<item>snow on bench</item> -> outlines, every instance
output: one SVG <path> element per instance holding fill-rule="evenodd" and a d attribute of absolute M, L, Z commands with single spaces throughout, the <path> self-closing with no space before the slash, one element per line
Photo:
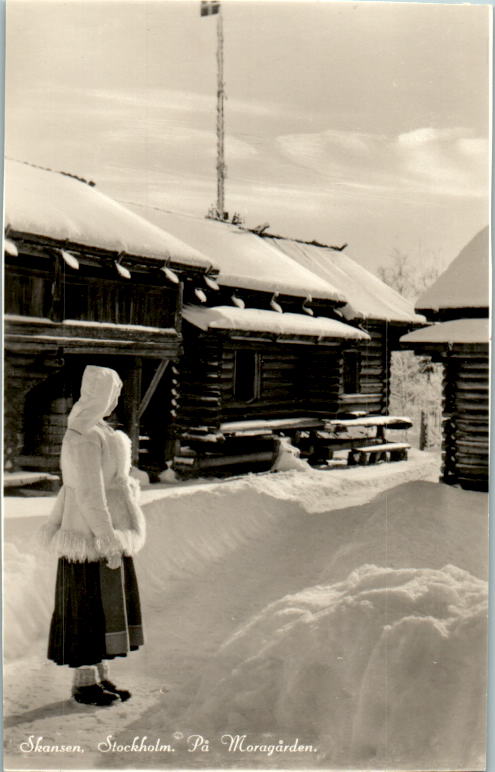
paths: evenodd
<path fill-rule="evenodd" d="M 364 446 L 353 448 L 350 452 L 348 458 L 348 465 L 375 463 L 381 460 L 399 461 L 407 459 L 407 451 L 411 448 L 410 443 L 385 443 L 377 445 Z"/>
<path fill-rule="evenodd" d="M 369 427 L 382 426 L 389 429 L 407 429 L 412 427 L 413 423 L 409 417 L 403 416 L 373 415 L 366 415 L 361 417 L 353 418 L 332 419 L 325 421 L 325 428 L 332 428 Z"/>
<path fill-rule="evenodd" d="M 22 487 L 22 486 L 35 484 L 39 482 L 57 482 L 60 478 L 56 475 L 48 473 L 24 471 L 20 471 L 16 472 L 5 472 L 3 476 L 3 483 L 5 488 Z"/>
<path fill-rule="evenodd" d="M 325 424 L 321 419 L 308 417 L 259 420 L 255 419 L 251 420 L 221 423 L 220 430 L 224 435 L 241 435 L 271 433 L 276 430 L 289 429 L 297 430 L 302 429 L 322 428 Z"/>

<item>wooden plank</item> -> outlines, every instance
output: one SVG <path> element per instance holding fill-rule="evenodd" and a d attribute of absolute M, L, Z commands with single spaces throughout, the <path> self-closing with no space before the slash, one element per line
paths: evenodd
<path fill-rule="evenodd" d="M 260 463 L 273 464 L 277 453 L 274 449 L 269 451 L 260 451 L 247 454 L 231 454 L 224 456 L 209 456 L 198 459 L 198 466 L 200 470 L 247 463 L 255 464 Z"/>
<path fill-rule="evenodd" d="M 365 446 L 357 447 L 356 450 L 363 453 L 372 453 L 395 450 L 405 450 L 411 447 L 409 443 L 382 443 L 384 444 L 377 445 Z"/>
<path fill-rule="evenodd" d="M 328 420 L 324 424 L 332 429 L 337 428 L 373 427 L 382 426 L 391 429 L 407 429 L 412 427 L 413 423 L 409 417 L 404 416 L 372 415 L 362 416 L 363 417 L 341 419 L 337 418 Z"/>
<path fill-rule="evenodd" d="M 323 424 L 321 420 L 305 416 L 296 418 L 292 417 L 281 419 L 276 419 L 258 420 L 254 419 L 250 420 L 234 422 L 225 422 L 220 425 L 220 429 L 224 434 L 235 433 L 242 433 L 245 431 L 252 431 L 258 429 L 267 429 L 272 430 L 288 428 L 296 429 L 311 428 L 323 428 Z"/>
<path fill-rule="evenodd" d="M 356 394 L 341 394 L 340 398 L 342 402 L 352 402 L 357 404 L 364 403 L 375 400 L 379 400 L 383 397 L 381 393 L 358 393 Z"/>
<path fill-rule="evenodd" d="M 159 364 L 156 370 L 138 409 L 138 419 L 141 419 L 149 404 L 155 392 L 157 387 L 169 364 L 170 360 L 162 360 Z"/>
<path fill-rule="evenodd" d="M 458 391 L 475 394 L 480 392 L 484 393 L 489 391 L 489 384 L 488 379 L 484 381 L 478 379 L 467 382 L 464 382 L 460 379 L 457 385 Z"/>

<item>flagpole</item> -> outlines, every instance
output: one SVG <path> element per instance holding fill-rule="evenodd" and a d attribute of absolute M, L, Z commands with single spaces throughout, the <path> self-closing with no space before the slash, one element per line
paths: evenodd
<path fill-rule="evenodd" d="M 219 4 L 219 9 L 217 15 L 217 210 L 219 218 L 224 220 L 224 210 L 226 169 L 224 151 L 224 100 L 225 96 L 224 87 L 223 60 L 223 21 L 221 4 Z"/>

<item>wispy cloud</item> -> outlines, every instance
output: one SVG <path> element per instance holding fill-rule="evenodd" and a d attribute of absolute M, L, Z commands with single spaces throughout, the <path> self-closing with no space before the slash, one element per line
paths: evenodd
<path fill-rule="evenodd" d="M 36 88 L 26 88 L 12 96 L 18 104 L 20 100 L 27 102 L 46 100 L 50 103 L 67 103 L 81 106 L 90 104 L 93 109 L 121 110 L 125 112 L 141 110 L 148 111 L 167 111 L 193 114 L 204 113 L 210 115 L 215 111 L 216 95 L 213 91 L 209 94 L 175 89 L 150 87 L 130 88 L 99 88 L 69 87 L 62 84 L 38 84 Z M 280 117 L 281 113 L 297 117 L 298 113 L 292 109 L 255 99 L 245 100 L 232 97 L 227 96 L 229 113 L 261 117 Z"/>
<path fill-rule="evenodd" d="M 473 136 L 472 131 L 461 127 L 449 129 L 437 129 L 426 127 L 395 136 L 330 130 L 312 134 L 292 134 L 278 137 L 277 144 L 280 152 L 294 163 L 314 171 L 332 183 L 382 191 L 401 190 L 443 196 L 482 197 L 487 195 L 488 142 L 486 138 Z"/>

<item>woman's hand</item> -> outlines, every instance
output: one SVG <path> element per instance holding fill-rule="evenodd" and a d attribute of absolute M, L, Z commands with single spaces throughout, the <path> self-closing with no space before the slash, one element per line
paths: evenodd
<path fill-rule="evenodd" d="M 138 480 L 128 475 L 127 476 L 119 475 L 116 479 L 118 486 L 135 500 L 139 497 L 140 491 L 140 484 Z"/>
<path fill-rule="evenodd" d="M 107 567 L 111 569 L 116 569 L 120 568 L 122 561 L 120 553 L 116 553 L 111 555 L 107 558 Z"/>

